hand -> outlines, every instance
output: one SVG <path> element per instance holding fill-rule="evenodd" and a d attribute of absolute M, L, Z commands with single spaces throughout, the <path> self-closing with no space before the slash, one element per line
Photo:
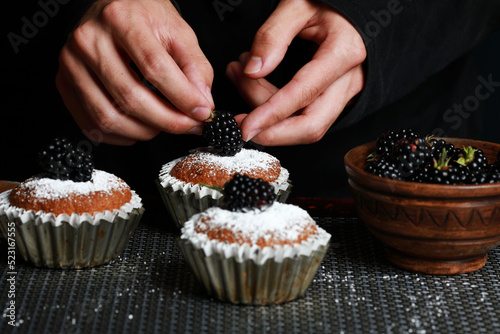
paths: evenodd
<path fill-rule="evenodd" d="M 366 56 L 366 50 L 361 36 L 345 18 L 329 7 L 309 0 L 281 0 L 276 9 L 257 32 L 250 52 L 242 54 L 239 60 L 227 65 L 226 74 L 236 86 L 242 95 L 255 109 L 247 115 L 239 115 L 235 117 L 240 124 L 244 140 L 251 140 L 263 145 L 291 145 L 312 143 L 320 140 L 352 98 L 361 91 L 364 83 L 362 64 Z M 284 58 L 288 46 L 296 36 L 318 43 L 318 49 L 310 61 L 301 68 L 285 86 L 279 89 L 264 78 L 272 72 Z"/>
<path fill-rule="evenodd" d="M 56 84 L 64 102 L 78 124 L 90 139 L 120 145 L 128 145 L 140 140 L 149 140 L 162 131 L 176 134 L 187 133 L 201 134 L 203 122 L 214 108 L 211 92 L 213 69 L 199 47 L 195 34 L 170 2 L 165 0 L 145 0 L 141 1 L 125 0 L 107 1 L 99 0 L 89 9 L 71 35 L 60 53 Z M 168 101 L 160 97 L 147 87 L 131 66 L 133 61 L 145 78 L 166 97 Z"/>

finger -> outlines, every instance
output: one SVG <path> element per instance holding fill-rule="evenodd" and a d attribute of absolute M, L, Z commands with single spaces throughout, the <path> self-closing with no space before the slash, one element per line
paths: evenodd
<path fill-rule="evenodd" d="M 59 73 L 56 77 L 56 85 L 61 95 L 62 100 L 72 115 L 75 121 L 85 135 L 91 140 L 95 142 L 101 142 L 116 145 L 128 146 L 134 144 L 137 140 L 119 135 L 102 132 L 97 125 L 87 113 L 86 113 L 78 96 L 64 75 Z"/>
<path fill-rule="evenodd" d="M 254 38 L 247 64 L 245 66 L 244 73 L 252 78 L 261 78 L 272 72 L 283 59 L 289 46 L 293 40 L 302 29 L 306 23 L 314 9 L 309 2 L 297 1 L 281 1 L 271 15 L 259 29 Z"/>
<path fill-rule="evenodd" d="M 171 42 L 177 44 L 171 48 L 171 55 L 178 65 L 181 70 L 186 76 L 190 82 L 192 82 L 207 99 L 210 103 L 210 108 L 215 109 L 214 101 L 211 92 L 214 75 L 213 68 L 201 50 L 197 41 L 193 42 L 187 42 L 183 39 L 176 39 Z"/>
<path fill-rule="evenodd" d="M 313 143 L 318 141 L 322 138 L 338 117 L 352 97 L 360 92 L 364 83 L 364 74 L 361 65 L 352 69 L 324 91 L 317 99 L 303 110 L 301 114 L 294 116 L 288 118 L 267 129 L 262 131 L 251 140 L 257 143 L 266 146 L 277 146 L 307 144 Z"/>
<path fill-rule="evenodd" d="M 248 104 L 254 108 L 266 102 L 266 101 L 279 89 L 265 79 L 251 79 L 244 75 L 243 70 L 244 64 L 238 61 L 229 63 L 226 69 L 226 75 L 236 87 L 242 97 L 246 100 Z"/>
<path fill-rule="evenodd" d="M 96 124 L 99 130 L 105 133 L 116 134 L 138 140 L 148 140 L 154 137 L 159 131 L 167 128 L 166 124 L 158 128 L 144 122 L 130 114 L 123 112 L 119 107 L 116 102 L 112 99 L 96 76 L 69 50 L 64 49 L 61 53 L 61 70 L 68 75 L 67 79 L 73 85 L 74 89 L 77 93 L 83 109 L 92 119 L 93 123 Z M 200 123 L 185 115 L 177 111 L 173 112 L 179 115 L 186 120 L 185 128 L 175 128 L 182 133 L 189 132 L 189 130 L 200 125 Z M 169 114 L 163 113 L 166 121 L 168 121 Z M 170 126 L 168 130 L 175 129 Z"/>
<path fill-rule="evenodd" d="M 239 115 L 235 115 L 234 118 L 236 121 L 239 127 L 241 124 L 241 123 L 243 120 L 248 114 L 237 114 Z"/>
<path fill-rule="evenodd" d="M 242 137 L 247 141 L 251 139 L 254 135 L 286 118 L 295 112 L 305 107 L 311 103 L 328 87 L 336 80 L 343 75 L 353 67 L 361 63 L 364 56 L 360 53 L 356 55 L 356 51 L 351 51 L 350 43 L 344 40 L 348 37 L 343 35 L 338 38 L 327 40 L 321 44 L 311 61 L 304 65 L 293 77 L 290 82 L 283 87 L 272 96 L 263 104 L 255 109 L 245 120 L 242 126 Z"/>
<path fill-rule="evenodd" d="M 127 20 L 117 20 L 116 17 L 120 15 L 120 10 L 111 4 L 104 8 L 103 15 L 109 15 L 109 20 L 113 25 L 113 31 L 120 32 L 116 36 L 120 44 L 127 52 L 145 78 L 163 93 L 173 105 L 186 114 L 196 119 L 201 120 L 208 118 L 213 107 L 201 91 L 189 80 L 166 50 L 169 47 L 162 44 L 150 25 L 145 23 L 142 16 L 134 16 Z M 175 25 L 182 26 L 176 30 L 185 34 L 193 32 L 183 20 L 178 20 Z M 186 38 L 186 35 L 172 37 L 171 40 L 178 38 Z M 176 44 L 170 45 L 175 48 Z M 114 11 L 118 9 L 118 14 Z"/>
<path fill-rule="evenodd" d="M 238 58 L 238 61 L 244 66 L 245 66 L 248 60 L 248 58 L 250 54 L 249 52 L 243 52 L 243 54 L 242 52 Z"/>
<path fill-rule="evenodd" d="M 128 66 L 128 62 L 109 39 L 103 38 L 99 39 L 97 49 L 101 52 L 93 54 L 89 53 L 87 48 L 83 47 L 77 35 L 72 44 L 72 53 L 85 54 L 85 59 L 91 69 L 98 77 L 100 82 L 96 83 L 94 79 L 87 76 L 88 87 L 84 86 L 80 78 L 75 77 L 75 83 L 80 86 L 82 92 L 87 92 L 91 101 L 102 108 L 109 108 L 109 102 L 114 104 L 113 109 L 104 109 L 109 111 L 106 116 L 121 114 L 125 114 L 142 121 L 150 126 L 169 133 L 184 133 L 195 126 L 199 125 L 199 122 L 181 112 L 155 94 L 142 83 L 136 73 Z M 105 90 L 111 95 L 113 101 L 109 101 L 109 96 L 97 95 L 92 95 L 88 89 L 102 83 Z M 87 72 L 82 64 L 77 62 L 71 66 L 81 67 L 81 73 Z M 116 130 L 122 124 L 111 124 L 111 128 Z M 101 123 L 107 119 L 100 119 Z M 71 57 L 76 60 L 76 55 Z"/>
<path fill-rule="evenodd" d="M 59 79 L 58 88 L 68 108 L 81 128 L 87 131 L 100 132 L 102 136 L 110 136 L 128 138 L 134 141 L 141 140 L 148 140 L 154 137 L 160 131 L 120 111 L 114 103 L 110 100 L 109 95 L 104 92 L 101 84 L 96 77 L 89 73 L 88 68 L 76 58 L 71 55 L 71 52 L 64 50 L 61 53 L 60 69 L 61 75 Z M 68 98 L 64 99 L 67 93 Z"/>

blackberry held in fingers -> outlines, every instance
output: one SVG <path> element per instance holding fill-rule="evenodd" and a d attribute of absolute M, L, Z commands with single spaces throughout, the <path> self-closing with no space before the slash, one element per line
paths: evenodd
<path fill-rule="evenodd" d="M 91 155 L 75 148 L 73 146 L 66 138 L 55 138 L 43 149 L 38 154 L 38 164 L 42 170 L 42 175 L 49 178 L 64 180 L 71 180 L 77 182 L 85 182 L 91 180 L 94 167 Z"/>
<path fill-rule="evenodd" d="M 213 147 L 217 154 L 224 156 L 233 156 L 237 153 L 240 152 L 244 144 L 241 134 L 241 130 L 231 113 L 227 111 L 214 110 L 211 117 L 205 122 L 202 135 L 207 142 L 209 146 Z"/>

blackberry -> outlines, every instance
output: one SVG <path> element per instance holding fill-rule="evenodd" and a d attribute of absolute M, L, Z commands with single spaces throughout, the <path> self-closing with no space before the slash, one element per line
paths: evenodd
<path fill-rule="evenodd" d="M 376 139 L 376 150 L 369 155 L 366 160 L 366 171 L 379 176 L 399 180 L 427 183 L 447 184 L 451 185 L 462 184 L 476 184 L 500 182 L 500 151 L 495 163 L 489 164 L 487 158 L 482 150 L 474 147 L 466 147 L 460 148 L 442 139 L 437 139 L 430 136 L 422 138 L 410 129 L 399 129 L 385 132 Z"/>
<path fill-rule="evenodd" d="M 378 138 L 376 142 L 376 150 L 371 157 L 371 161 L 367 163 L 367 170 L 376 175 L 383 177 L 400 180 L 411 180 L 420 178 L 420 171 L 431 156 L 431 150 L 428 144 L 427 138 L 420 138 L 412 129 L 398 129 L 400 130 L 387 131 Z"/>
<path fill-rule="evenodd" d="M 446 146 L 446 141 L 443 139 L 439 139 L 431 137 L 428 140 L 428 145 L 431 147 L 432 151 L 441 149 L 445 144 Z"/>
<path fill-rule="evenodd" d="M 244 144 L 241 134 L 241 130 L 231 113 L 227 111 L 220 111 L 214 110 L 210 119 L 206 121 L 203 130 L 203 138 L 207 141 L 209 146 L 213 147 L 217 154 L 224 156 L 233 156 L 237 153 L 240 152 Z"/>
<path fill-rule="evenodd" d="M 388 156 L 392 155 L 394 148 L 399 141 L 403 139 L 412 139 L 417 137 L 417 135 L 412 129 L 406 128 L 396 130 L 392 130 L 385 132 L 378 137 L 376 141 L 376 151 L 379 155 L 388 157 Z"/>
<path fill-rule="evenodd" d="M 461 149 L 457 148 L 450 144 L 445 143 L 436 147 L 433 153 L 433 161 L 432 168 L 429 170 L 426 178 L 422 178 L 422 182 L 442 184 L 452 185 L 463 184 L 471 183 L 471 174 L 467 165 L 465 164 L 458 163 L 465 152 Z M 441 152 L 436 151 L 438 147 L 441 148 Z"/>
<path fill-rule="evenodd" d="M 447 168 L 440 170 L 434 168 L 430 174 L 428 179 L 423 181 L 429 183 L 433 183 L 451 185 L 455 185 L 467 183 L 467 181 L 469 178 L 464 170 L 457 166 L 451 166 Z"/>
<path fill-rule="evenodd" d="M 465 147 L 462 149 L 460 149 L 460 153 L 458 154 L 458 158 L 453 161 L 452 165 L 462 170 L 465 175 L 465 177 L 462 183 L 467 184 L 477 184 L 486 183 L 488 178 L 488 173 L 489 167 L 487 159 L 483 151 L 479 149 L 472 147 Z"/>
<path fill-rule="evenodd" d="M 415 182 L 424 183 L 430 183 L 433 178 L 437 175 L 438 171 L 438 170 L 434 168 L 433 164 L 429 162 L 426 162 L 413 177 L 411 181 Z"/>
<path fill-rule="evenodd" d="M 91 155 L 75 148 L 73 146 L 66 138 L 55 138 L 43 149 L 39 152 L 37 161 L 42 171 L 42 176 L 55 179 L 66 180 L 72 180 L 78 182 L 85 182 L 91 180 L 93 170 L 94 166 Z"/>
<path fill-rule="evenodd" d="M 478 172 L 486 170 L 488 167 L 488 161 L 484 153 L 481 149 L 477 149 L 473 148 L 474 151 L 472 160 L 468 163 L 468 166 L 473 170 Z"/>
<path fill-rule="evenodd" d="M 397 163 L 398 171 L 401 179 L 410 180 L 418 178 L 420 171 L 430 159 L 431 155 L 431 150 L 425 138 L 415 137 L 409 139 L 408 138 L 402 139 L 398 142 L 393 150 L 393 158 Z"/>
<path fill-rule="evenodd" d="M 231 211 L 247 211 L 256 208 L 263 210 L 269 206 L 275 201 L 276 197 L 273 186 L 259 178 L 252 178 L 246 175 L 235 174 L 231 180 L 225 183 L 224 188 L 224 208 Z"/>
<path fill-rule="evenodd" d="M 378 156 L 372 160 L 367 163 L 366 170 L 371 173 L 378 176 L 393 179 L 401 179 L 399 174 L 397 171 L 397 166 L 395 162 L 391 161 L 386 157 L 382 156 Z"/>
<path fill-rule="evenodd" d="M 491 183 L 500 182 L 500 165 L 498 161 L 496 163 L 492 164 L 489 165 L 487 171 L 487 176 L 485 184 L 486 183 Z"/>

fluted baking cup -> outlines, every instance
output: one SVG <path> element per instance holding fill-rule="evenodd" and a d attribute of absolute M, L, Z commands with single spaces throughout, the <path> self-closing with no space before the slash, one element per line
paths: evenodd
<path fill-rule="evenodd" d="M 293 257 L 287 257 L 278 262 L 275 258 L 268 258 L 261 264 L 252 259 L 240 261 L 234 256 L 227 256 L 223 253 L 214 253 L 207 255 L 204 249 L 195 247 L 192 243 L 186 240 L 179 239 L 179 245 L 186 260 L 196 277 L 209 294 L 220 300 L 237 304 L 256 305 L 277 304 L 297 299 L 305 293 L 326 253 L 328 245 L 320 246 L 308 255 L 301 255 Z"/>
<path fill-rule="evenodd" d="M 9 191 L 0 194 L 0 228 L 6 237 L 11 227 L 15 225 L 15 237 L 16 249 L 24 260 L 38 266 L 43 267 L 67 269 L 77 269 L 105 264 L 114 259 L 121 253 L 139 222 L 144 210 L 139 196 L 133 192 L 131 201 L 123 205 L 119 210 L 99 212 L 92 214 L 85 213 L 81 215 L 75 214 L 70 215 L 64 214 L 56 215 L 40 211 L 26 210 L 10 206 L 8 198 Z"/>
<path fill-rule="evenodd" d="M 223 201 L 223 196 L 220 191 L 198 184 L 189 183 L 181 181 L 170 175 L 171 169 L 183 158 L 179 158 L 168 163 L 163 166 L 160 172 L 160 176 L 155 182 L 159 191 L 164 204 L 170 217 L 174 222 L 178 228 L 181 228 L 187 220 L 195 214 L 203 211 L 210 207 L 216 206 L 220 206 Z M 292 182 L 288 179 L 289 173 L 285 168 L 282 168 L 281 173 L 277 180 L 269 183 L 274 187 L 278 202 L 285 203 L 292 189 Z"/>
<path fill-rule="evenodd" d="M 221 196 L 217 196 L 207 195 L 199 197 L 199 193 L 192 192 L 186 193 L 182 190 L 176 190 L 171 186 L 163 187 L 158 179 L 156 183 L 164 204 L 171 220 L 175 223 L 178 228 L 182 228 L 183 224 L 192 216 L 197 213 L 199 213 L 212 206 L 219 206 L 221 202 Z"/>
<path fill-rule="evenodd" d="M 309 286 L 328 248 L 331 235 L 321 228 L 317 226 L 317 233 L 300 243 L 270 246 L 262 248 L 256 245 L 233 243 L 211 239 L 204 233 L 197 233 L 194 225 L 199 216 L 195 216 L 187 222 L 179 239 L 179 245 L 186 260 L 198 280 L 204 287 L 209 294 L 221 300 L 238 304 L 259 305 L 283 303 L 297 298 L 303 295 Z"/>

